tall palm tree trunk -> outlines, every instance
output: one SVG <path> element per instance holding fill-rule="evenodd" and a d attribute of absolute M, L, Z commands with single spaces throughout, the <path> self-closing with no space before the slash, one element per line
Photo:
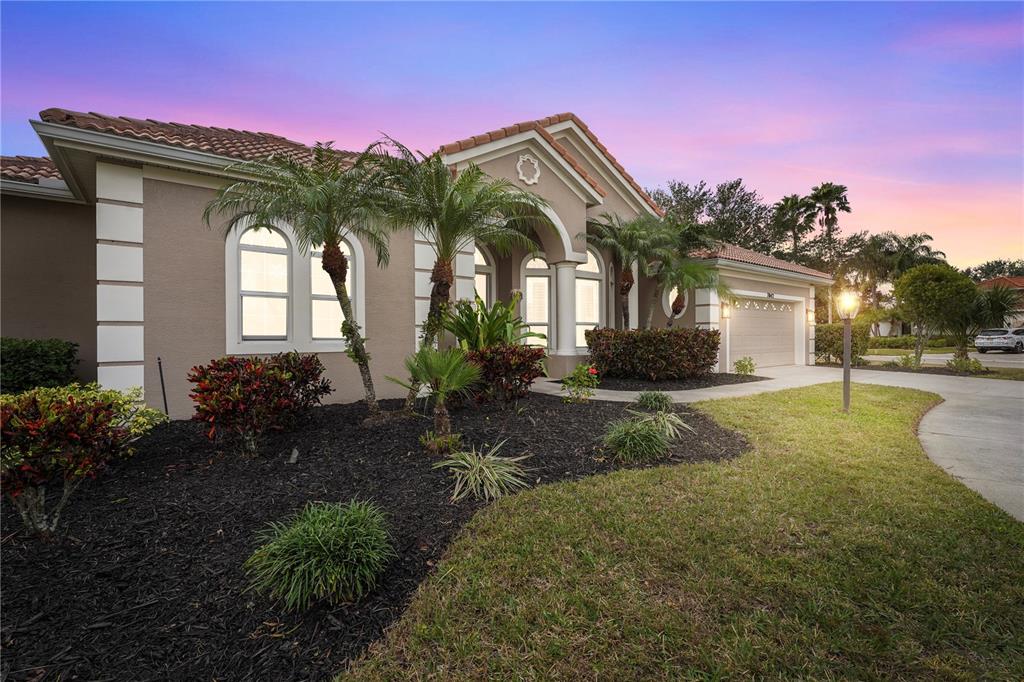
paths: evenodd
<path fill-rule="evenodd" d="M 439 259 L 435 261 L 430 280 L 432 284 L 428 314 L 424 324 L 422 341 L 420 347 L 432 347 L 437 339 L 442 328 L 444 315 L 450 301 L 450 294 L 454 281 L 454 273 L 451 261 L 446 261 Z M 411 411 L 420 389 L 420 384 L 413 380 L 406 398 L 405 407 L 406 411 Z"/>
<path fill-rule="evenodd" d="M 646 315 L 646 319 L 644 328 L 650 329 L 653 325 L 653 319 L 655 308 L 661 292 L 660 287 L 656 286 L 649 301 Z"/>
<path fill-rule="evenodd" d="M 346 281 L 348 266 L 348 260 L 342 252 L 338 242 L 327 242 L 323 249 L 322 267 L 330 277 L 343 313 L 344 320 L 341 328 L 342 334 L 348 345 L 348 354 L 358 366 L 363 385 L 370 418 L 377 418 L 380 414 L 380 409 L 376 398 L 374 385 L 369 366 L 369 358 L 355 318 L 350 297 L 347 290 Z"/>
<path fill-rule="evenodd" d="M 620 272 L 618 290 L 619 300 L 622 318 L 622 329 L 629 329 L 630 318 L 629 311 L 629 294 L 634 284 L 634 277 L 630 268 L 620 267 Z"/>

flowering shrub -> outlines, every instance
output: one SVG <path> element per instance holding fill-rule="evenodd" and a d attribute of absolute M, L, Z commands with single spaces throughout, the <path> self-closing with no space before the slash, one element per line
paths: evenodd
<path fill-rule="evenodd" d="M 718 330 L 679 328 L 665 328 L 622 330 L 604 328 L 585 331 L 591 361 L 602 376 L 627 378 L 654 381 L 686 378 L 705 375 L 709 373 L 718 360 L 720 334 Z"/>
<path fill-rule="evenodd" d="M 14 395 L 0 395 L 0 431 L 4 445 L 0 454 L 0 480 L 4 491 L 21 517 L 26 527 L 37 534 L 48 535 L 56 529 L 62 511 L 70 496 L 83 480 L 95 477 L 109 462 L 132 455 L 131 444 L 165 418 L 163 414 L 137 404 L 142 396 L 140 389 L 125 393 L 100 389 L 95 383 L 84 386 L 74 384 L 56 388 L 40 388 Z M 62 480 L 62 496 L 51 511 L 46 508 L 47 487 Z"/>
<path fill-rule="evenodd" d="M 843 359 L 843 323 L 836 324 L 820 324 L 815 326 L 815 356 L 818 361 L 842 363 Z M 856 365 L 858 359 L 866 353 L 868 349 L 870 325 L 864 324 L 856 324 L 852 324 L 852 364 Z"/>
<path fill-rule="evenodd" d="M 562 379 L 562 387 L 568 394 L 563 400 L 568 403 L 581 403 L 585 402 L 594 395 L 595 390 L 599 384 L 598 370 L 593 365 L 581 364 L 575 367 L 573 371 Z"/>
<path fill-rule="evenodd" d="M 0 391 L 11 394 L 19 393 L 38 387 L 50 387 L 65 386 L 75 381 L 74 370 L 78 362 L 77 355 L 78 344 L 58 339 L 48 339 L 44 340 L 3 337 L 0 342 Z"/>
<path fill-rule="evenodd" d="M 481 402 L 492 400 L 500 402 L 510 402 L 524 397 L 535 379 L 545 374 L 544 362 L 546 358 L 545 348 L 515 344 L 506 344 L 502 343 L 467 353 L 470 361 L 478 365 L 481 370 L 481 389 L 477 394 L 477 400 Z"/>
<path fill-rule="evenodd" d="M 260 439 L 266 430 L 282 430 L 290 426 L 300 414 L 319 403 L 332 390 L 328 381 L 322 377 L 324 367 L 318 356 L 290 352 L 267 357 L 223 357 L 206 365 L 193 367 L 187 379 L 195 385 L 190 395 L 196 406 L 194 419 L 208 424 L 207 437 L 213 439 L 220 431 L 239 439 L 244 451 L 251 453 L 257 452 Z"/>

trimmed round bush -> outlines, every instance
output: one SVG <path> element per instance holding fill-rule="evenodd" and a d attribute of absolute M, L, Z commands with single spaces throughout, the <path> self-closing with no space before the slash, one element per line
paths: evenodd
<path fill-rule="evenodd" d="M 356 601 L 374 589 L 387 563 L 396 556 L 387 531 L 383 511 L 372 503 L 353 500 L 346 504 L 318 502 L 308 503 L 301 512 L 285 523 L 273 523 L 259 536 L 263 543 L 243 565 L 252 579 L 253 589 L 283 601 L 287 609 L 303 609 L 319 599 L 334 603 Z"/>
<path fill-rule="evenodd" d="M 651 419 L 624 419 L 611 422 L 604 436 L 604 444 L 612 450 L 616 459 L 622 462 L 628 463 L 648 461 L 665 455 L 668 449 L 669 437 L 664 428 Z"/>
<path fill-rule="evenodd" d="M 655 411 L 666 411 L 670 409 L 673 403 L 671 397 L 666 393 L 659 391 L 643 391 L 638 396 L 636 400 L 636 404 L 643 409 Z"/>

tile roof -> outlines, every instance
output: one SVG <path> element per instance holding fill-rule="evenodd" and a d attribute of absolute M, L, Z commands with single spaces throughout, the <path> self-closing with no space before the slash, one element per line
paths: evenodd
<path fill-rule="evenodd" d="M 1024 289 L 1024 276 L 1000 276 L 995 278 L 990 279 L 980 282 L 978 286 L 988 288 L 990 288 L 998 285 L 1013 288 L 1020 288 Z"/>
<path fill-rule="evenodd" d="M 112 116 L 92 112 L 86 113 L 58 108 L 51 108 L 40 112 L 41 119 L 46 122 L 133 138 L 240 160 L 255 160 L 265 158 L 273 154 L 284 154 L 301 161 L 309 160 L 312 156 L 311 147 L 274 134 L 222 128 Z"/>
<path fill-rule="evenodd" d="M 602 196 L 607 196 L 607 192 L 597 184 L 596 180 L 584 171 L 578 162 L 564 146 L 555 141 L 547 130 L 550 126 L 567 121 L 575 123 L 613 166 L 648 205 L 660 215 L 665 213 L 615 158 L 583 121 L 573 113 L 567 112 L 535 120 L 523 122 L 488 132 L 441 146 L 442 153 L 449 154 L 465 150 L 512 135 L 530 130 L 535 130 L 558 151 L 561 156 Z"/>
<path fill-rule="evenodd" d="M 807 267 L 734 245 L 722 242 L 718 247 L 698 252 L 696 255 L 706 258 L 710 258 L 734 261 L 785 271 L 806 275 L 831 279 L 831 276 L 826 273 Z"/>
<path fill-rule="evenodd" d="M 61 180 L 61 175 L 55 164 L 47 157 L 15 156 L 0 156 L 0 177 L 6 180 L 35 184 L 39 184 L 40 179 L 50 179 Z"/>

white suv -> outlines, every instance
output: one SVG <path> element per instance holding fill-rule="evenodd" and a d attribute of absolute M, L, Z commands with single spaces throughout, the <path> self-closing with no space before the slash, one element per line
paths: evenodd
<path fill-rule="evenodd" d="M 1024 352 L 1024 327 L 1012 330 L 1002 328 L 983 330 L 977 335 L 974 342 L 979 353 L 985 353 L 989 350 L 1001 350 L 1014 353 Z"/>

